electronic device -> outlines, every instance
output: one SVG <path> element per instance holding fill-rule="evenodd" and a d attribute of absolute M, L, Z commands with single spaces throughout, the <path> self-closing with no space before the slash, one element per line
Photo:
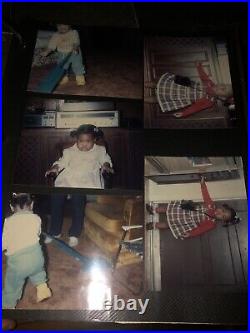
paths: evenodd
<path fill-rule="evenodd" d="M 56 112 L 56 128 L 76 128 L 83 124 L 92 124 L 98 127 L 119 127 L 119 111 L 115 110 L 111 111 L 87 111 L 79 112 L 81 111 L 73 112 Z"/>
<path fill-rule="evenodd" d="M 73 100 L 62 100 L 60 101 L 59 102 L 59 110 L 62 112 L 73 112 L 80 111 L 78 112 L 85 111 L 94 111 L 101 110 L 99 111 L 109 110 L 113 110 L 115 109 L 114 102 L 110 101 L 80 101 L 80 102 Z"/>
<path fill-rule="evenodd" d="M 56 121 L 56 112 L 54 111 L 47 111 L 41 114 L 33 113 L 35 114 L 29 113 L 25 113 L 24 116 L 24 127 L 29 128 L 51 127 L 55 127 Z"/>

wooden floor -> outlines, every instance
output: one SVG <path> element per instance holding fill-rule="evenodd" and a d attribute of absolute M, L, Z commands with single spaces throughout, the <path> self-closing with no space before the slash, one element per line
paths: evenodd
<path fill-rule="evenodd" d="M 140 297 L 141 289 L 143 282 L 143 265 L 142 263 L 125 266 L 117 269 L 112 273 L 111 269 L 107 269 L 99 271 L 99 278 L 95 273 L 85 269 L 81 264 L 72 257 L 66 254 L 52 243 L 45 247 L 45 254 L 47 258 L 47 269 L 49 281 L 49 285 L 54 296 L 45 302 L 40 303 L 36 303 L 36 291 L 32 284 L 28 282 L 24 290 L 23 296 L 21 300 L 18 304 L 17 309 L 32 309 L 36 310 L 41 309 L 52 310 L 83 310 L 90 309 L 94 310 L 99 309 L 101 303 L 109 297 L 117 295 L 125 300 L 132 297 Z M 80 239 L 80 243 L 76 248 L 80 253 L 94 259 L 103 257 L 101 251 L 89 240 L 85 238 L 83 233 Z M 70 226 L 64 223 L 62 239 L 67 242 L 67 231 Z M 4 255 L 3 262 L 3 277 L 5 271 L 6 263 L 6 259 Z"/>
<path fill-rule="evenodd" d="M 172 114 L 176 112 L 167 113 L 163 113 L 159 107 L 158 103 L 144 103 L 144 124 L 146 128 L 158 128 L 175 129 L 179 129 L 206 128 L 226 128 L 231 126 L 228 120 L 228 116 L 227 111 L 225 107 L 220 107 L 216 105 L 212 108 L 201 111 L 186 118 L 175 118 Z"/>
<path fill-rule="evenodd" d="M 114 54 L 104 55 L 92 56 L 86 60 L 87 65 L 86 86 L 76 86 L 74 74 L 70 77 L 70 81 L 66 84 L 57 86 L 53 93 L 62 94 L 67 94 L 87 96 L 110 97 L 136 99 L 143 99 L 143 77 L 142 60 L 135 57 Z M 28 86 L 28 91 L 37 91 L 37 86 L 43 77 L 45 77 L 52 67 L 50 66 L 42 67 L 33 67 L 31 72 L 30 79 Z"/>

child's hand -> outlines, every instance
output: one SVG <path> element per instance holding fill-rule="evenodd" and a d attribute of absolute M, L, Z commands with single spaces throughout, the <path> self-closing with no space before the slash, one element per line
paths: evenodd
<path fill-rule="evenodd" d="M 53 174 L 53 173 L 57 175 L 56 176 L 58 175 L 59 171 L 58 166 L 56 165 L 54 166 L 50 169 L 46 171 L 45 176 L 46 177 L 47 177 Z"/>
<path fill-rule="evenodd" d="M 107 163 L 103 164 L 103 165 L 101 169 L 102 172 L 105 171 L 109 173 L 115 174 L 114 173 L 113 167 L 112 169 L 109 164 L 110 163 Z"/>
<path fill-rule="evenodd" d="M 74 45 L 73 48 L 72 52 L 75 54 L 78 54 L 79 52 L 79 46 L 78 45 Z"/>
<path fill-rule="evenodd" d="M 42 52 L 41 53 L 42 58 L 43 57 L 47 57 L 49 55 L 50 51 L 51 50 L 46 50 Z"/>
<path fill-rule="evenodd" d="M 203 176 L 201 176 L 201 178 L 200 182 L 202 185 L 205 184 L 205 177 Z"/>
<path fill-rule="evenodd" d="M 182 112 L 178 112 L 173 114 L 175 116 L 173 117 L 180 118 L 182 117 Z"/>
<path fill-rule="evenodd" d="M 190 234 L 190 233 L 187 232 L 183 234 L 182 237 L 184 239 L 189 238 Z"/>

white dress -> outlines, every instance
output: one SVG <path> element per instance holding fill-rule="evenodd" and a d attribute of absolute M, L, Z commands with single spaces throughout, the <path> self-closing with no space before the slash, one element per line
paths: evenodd
<path fill-rule="evenodd" d="M 55 187 L 67 187 L 90 188 L 103 188 L 103 181 L 100 169 L 105 162 L 108 162 L 112 168 L 111 158 L 107 153 L 105 147 L 94 144 L 94 146 L 88 151 L 80 151 L 75 143 L 72 147 L 68 148 L 63 151 L 63 156 L 57 161 L 53 165 L 59 165 L 59 172 L 61 171 L 55 181 Z"/>

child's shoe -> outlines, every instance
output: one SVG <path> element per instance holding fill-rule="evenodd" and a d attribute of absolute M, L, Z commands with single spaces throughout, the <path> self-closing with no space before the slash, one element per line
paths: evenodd
<path fill-rule="evenodd" d="M 61 236 L 61 234 L 57 234 L 59 235 L 56 235 L 52 237 L 48 235 L 46 235 L 46 237 L 44 241 L 45 244 L 48 244 L 52 242 L 53 241 L 53 237 L 56 238 L 60 238 Z"/>
<path fill-rule="evenodd" d="M 71 236 L 70 235 L 68 244 L 70 247 L 74 247 L 77 246 L 79 242 L 77 237 Z"/>
<path fill-rule="evenodd" d="M 148 204 L 146 204 L 146 209 L 147 211 L 150 215 L 154 215 L 154 210 L 152 206 Z"/>
<path fill-rule="evenodd" d="M 84 75 L 77 75 L 76 78 L 76 82 L 78 86 L 84 86 L 86 82 L 85 77 Z"/>
<path fill-rule="evenodd" d="M 69 78 L 66 74 L 62 79 L 59 84 L 62 85 L 67 84 L 69 82 Z"/>
<path fill-rule="evenodd" d="M 37 289 L 37 302 L 40 302 L 47 299 L 51 297 L 52 295 L 51 291 L 48 286 L 47 283 L 43 283 L 41 284 L 36 287 Z"/>

